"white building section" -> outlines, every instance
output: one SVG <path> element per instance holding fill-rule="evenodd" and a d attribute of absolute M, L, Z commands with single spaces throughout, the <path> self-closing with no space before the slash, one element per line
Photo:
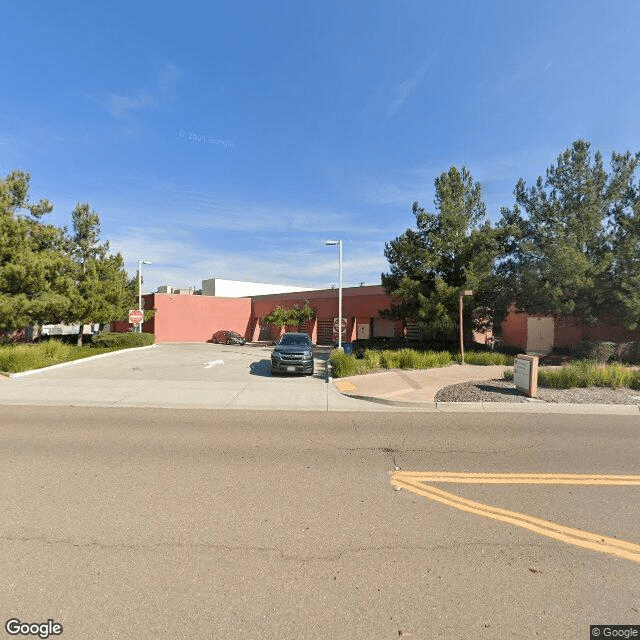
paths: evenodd
<path fill-rule="evenodd" d="M 251 296 L 314 290 L 313 288 L 285 285 L 260 283 L 213 278 L 202 281 L 202 295 L 209 296 L 237 298 Z"/>

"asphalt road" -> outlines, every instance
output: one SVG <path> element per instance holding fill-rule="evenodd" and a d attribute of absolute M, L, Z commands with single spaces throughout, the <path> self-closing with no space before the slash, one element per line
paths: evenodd
<path fill-rule="evenodd" d="M 638 418 L 624 416 L 237 411 L 81 407 L 3 407 L 0 420 L 0 606 L 3 618 L 35 623 L 52 619 L 63 625 L 63 639 L 383 638 L 506 638 L 587 639 L 590 623 L 640 624 L 640 562 L 589 549 L 482 515 L 471 513 L 406 490 L 395 491 L 390 481 L 398 466 L 402 471 L 638 475 Z M 635 545 L 640 544 L 640 486 L 432 484 L 467 499 Z"/>

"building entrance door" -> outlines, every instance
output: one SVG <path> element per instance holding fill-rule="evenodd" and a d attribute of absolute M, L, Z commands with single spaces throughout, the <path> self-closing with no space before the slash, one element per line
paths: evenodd
<path fill-rule="evenodd" d="M 527 317 L 527 345 L 526 350 L 527 354 L 546 355 L 552 351 L 554 344 L 554 317 Z"/>

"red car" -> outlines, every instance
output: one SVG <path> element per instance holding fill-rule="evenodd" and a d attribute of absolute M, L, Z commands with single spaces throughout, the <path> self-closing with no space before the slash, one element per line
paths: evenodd
<path fill-rule="evenodd" d="M 246 341 L 241 335 L 234 331 L 225 330 L 221 330 L 213 334 L 211 342 L 215 343 L 228 344 L 239 344 L 244 345 Z"/>

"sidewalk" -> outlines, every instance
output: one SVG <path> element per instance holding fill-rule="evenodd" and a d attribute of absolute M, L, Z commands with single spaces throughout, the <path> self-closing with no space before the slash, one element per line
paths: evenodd
<path fill-rule="evenodd" d="M 640 407 L 632 405 L 600 404 L 572 404 L 546 403 L 533 400 L 525 403 L 503 402 L 435 402 L 435 395 L 442 388 L 464 382 L 486 381 L 502 377 L 506 366 L 455 365 L 424 370 L 392 370 L 371 374 L 353 376 L 333 380 L 334 387 L 345 396 L 394 407 L 413 407 L 418 410 L 455 411 L 512 412 L 561 413 L 603 413 L 633 415 L 640 415 Z"/>
<path fill-rule="evenodd" d="M 444 387 L 464 382 L 487 380 L 502 378 L 505 366 L 497 366 L 457 365 L 421 370 L 390 370 L 377 373 L 353 376 L 334 380 L 334 386 L 345 395 L 375 401 L 386 401 L 390 404 L 401 403 L 434 403 L 436 393 Z"/>

